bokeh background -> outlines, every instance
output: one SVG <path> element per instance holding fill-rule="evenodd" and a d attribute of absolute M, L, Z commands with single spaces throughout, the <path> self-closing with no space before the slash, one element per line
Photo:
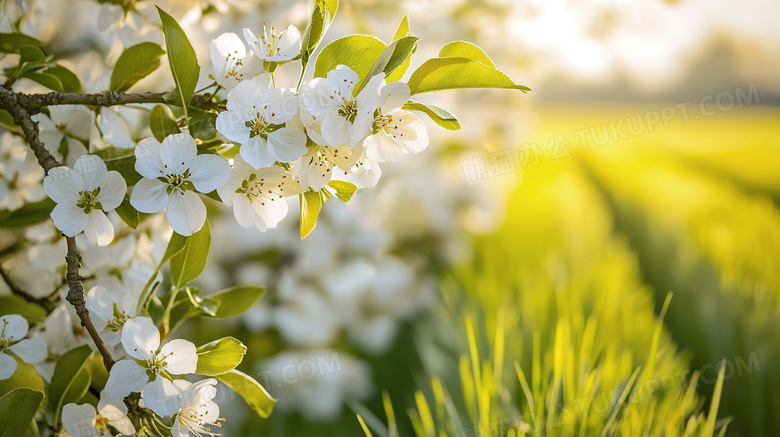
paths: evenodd
<path fill-rule="evenodd" d="M 227 212 L 212 222 L 215 243 L 199 287 L 208 290 L 246 282 L 267 286 L 266 294 L 245 317 L 225 323 L 202 322 L 190 329 L 196 344 L 232 334 L 250 347 L 241 369 L 258 377 L 280 401 L 270 419 L 255 418 L 240 400 L 222 391 L 225 435 L 365 435 L 355 415 L 359 413 L 374 436 L 502 435 L 719 435 L 738 436 L 780 435 L 780 151 L 780 3 L 772 0 L 582 1 L 548 0 L 344 0 L 326 41 L 357 31 L 389 40 L 406 13 L 413 33 L 421 39 L 411 70 L 450 40 L 469 40 L 481 46 L 504 72 L 533 92 L 472 90 L 425 95 L 421 100 L 446 108 L 460 117 L 463 130 L 452 133 L 428 124 L 432 141 L 427 151 L 383 168 L 385 174 L 376 189 L 359 192 L 349 206 L 329 201 L 312 236 L 300 242 L 294 218 L 265 235 L 238 227 Z M 207 71 L 208 43 L 220 33 L 269 23 L 305 27 L 310 1 L 173 0 L 133 2 L 133 12 L 123 15 L 121 6 L 89 0 L 2 0 L 3 32 L 15 26 L 43 41 L 47 51 L 67 60 L 89 91 L 105 90 L 113 64 L 123 48 L 144 40 L 163 42 L 153 5 L 160 5 L 182 23 Z M 130 140 L 148 136 L 144 110 L 122 108 L 97 120 L 126 128 Z M 159 257 L 166 244 L 143 235 L 132 242 L 135 251 Z M 136 87 L 154 90 L 172 87 L 162 68 Z"/>

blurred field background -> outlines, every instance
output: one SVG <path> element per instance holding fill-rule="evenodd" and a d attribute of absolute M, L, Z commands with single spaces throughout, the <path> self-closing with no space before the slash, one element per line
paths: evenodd
<path fill-rule="evenodd" d="M 384 176 L 376 190 L 359 193 L 349 206 L 329 204 L 311 239 L 298 242 L 294 228 L 248 237 L 225 225 L 217 234 L 203 289 L 251 280 L 269 288 L 263 302 L 243 321 L 197 326 L 192 339 L 207 341 L 222 335 L 235 335 L 250 347 L 241 370 L 263 376 L 263 371 L 336 351 L 341 367 L 323 378 L 267 387 L 281 402 L 267 421 L 247 414 L 240 400 L 223 405 L 227 435 L 395 436 L 780 436 L 780 148 L 780 4 L 773 0 L 581 1 L 461 0 L 343 0 L 328 41 L 352 32 L 371 33 L 387 41 L 407 12 L 413 34 L 422 38 L 412 69 L 450 40 L 469 40 L 479 44 L 512 79 L 533 89 L 529 94 L 477 90 L 424 96 L 424 102 L 440 105 L 459 116 L 464 130 L 444 133 L 429 123 L 430 149 L 399 164 L 383 166 Z M 73 69 L 98 81 L 127 43 L 96 29 L 95 1 L 62 2 L 33 1 L 38 20 L 26 26 L 61 56 L 72 54 Z M 163 5 L 183 23 L 203 61 L 210 40 L 222 32 L 258 26 L 264 21 L 305 26 L 309 1 L 201 2 L 169 0 Z M 373 288 L 404 281 L 403 292 L 357 310 L 359 322 L 333 320 L 341 307 L 351 307 L 352 295 L 324 305 L 329 280 L 351 279 L 350 261 L 392 266 Z M 165 89 L 167 78 L 159 71 L 138 86 Z M 326 292 L 309 292 L 324 275 Z"/>

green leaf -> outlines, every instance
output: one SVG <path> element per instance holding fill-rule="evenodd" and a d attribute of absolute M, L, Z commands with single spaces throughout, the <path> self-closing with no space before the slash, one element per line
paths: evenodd
<path fill-rule="evenodd" d="M 91 376 L 88 370 L 88 364 L 93 352 L 88 345 L 82 345 L 63 354 L 57 362 L 51 381 L 49 388 L 49 392 L 48 401 L 54 413 L 54 423 L 58 423 L 62 407 L 66 404 L 79 401 L 84 396 L 88 389 L 91 382 Z"/>
<path fill-rule="evenodd" d="M 408 35 L 410 31 L 410 26 L 408 17 L 408 13 L 402 20 L 393 37 L 393 41 Z"/>
<path fill-rule="evenodd" d="M 207 220 L 202 229 L 188 237 L 182 250 L 175 255 L 171 257 L 170 264 L 171 273 L 174 286 L 179 289 L 198 277 L 204 269 L 206 264 L 211 238 L 210 226 Z"/>
<path fill-rule="evenodd" d="M 412 53 L 410 53 L 408 57 L 402 62 L 400 66 L 391 73 L 387 75 L 386 79 L 387 83 L 401 80 L 411 64 Z M 410 31 L 410 26 L 407 14 L 402 20 L 393 38 L 393 41 L 408 35 Z"/>
<path fill-rule="evenodd" d="M 361 80 L 365 78 L 376 62 L 382 54 L 386 46 L 383 42 L 374 36 L 362 35 L 351 35 L 336 40 L 325 46 L 318 56 L 315 65 L 314 77 L 325 77 L 329 71 L 333 70 L 339 65 L 344 65 L 350 68 L 357 73 Z"/>
<path fill-rule="evenodd" d="M 319 6 L 318 4 L 315 4 L 302 40 L 301 55 L 301 61 L 303 66 L 307 65 L 310 58 L 323 36 L 327 28 L 325 13 Z"/>
<path fill-rule="evenodd" d="M 106 165 L 108 170 L 114 170 L 120 173 L 126 181 L 128 187 L 135 185 L 141 179 L 141 175 L 135 170 L 135 162 L 136 160 L 133 148 L 120 148 L 113 146 L 98 150 L 93 153 L 102 158 Z"/>
<path fill-rule="evenodd" d="M 0 229 L 7 229 L 28 227 L 42 222 L 48 219 L 55 205 L 51 199 L 45 198 L 44 200 L 34 203 L 29 203 L 14 211 L 0 211 Z"/>
<path fill-rule="evenodd" d="M 385 48 L 380 56 L 374 64 L 369 72 L 357 87 L 355 93 L 361 90 L 367 81 L 371 78 L 380 73 L 385 73 L 385 78 L 399 68 L 408 59 L 409 59 L 416 49 L 416 44 L 419 38 L 412 36 L 404 36 L 394 41 Z"/>
<path fill-rule="evenodd" d="M 459 58 L 434 58 L 427 61 L 412 74 L 408 83 L 412 94 L 451 89 L 470 88 L 490 88 L 517 89 L 523 92 L 530 91 L 530 88 L 516 84 L 502 72 L 472 59 Z"/>
<path fill-rule="evenodd" d="M 336 196 L 344 202 L 348 203 L 354 194 L 358 189 L 356 185 L 348 181 L 332 180 L 326 185 L 336 191 Z"/>
<path fill-rule="evenodd" d="M 217 115 L 218 114 L 194 109 L 191 112 L 191 117 L 189 125 L 190 134 L 195 138 L 205 142 L 211 141 L 217 138 L 216 121 Z"/>
<path fill-rule="evenodd" d="M 15 437 L 24 435 L 31 423 L 42 401 L 44 396 L 43 392 L 27 388 L 19 388 L 8 393 L 0 398 L 0 437 Z"/>
<path fill-rule="evenodd" d="M 151 288 L 159 273 L 163 265 L 167 262 L 174 256 L 181 252 L 186 246 L 188 238 L 174 232 L 171 237 L 162 258 L 142 290 L 136 309 L 136 314 L 141 314 L 141 311 L 150 299 L 152 295 Z M 208 225 L 207 222 L 204 227 Z"/>
<path fill-rule="evenodd" d="M 157 6 L 160 17 L 162 23 L 169 63 L 170 67 L 176 87 L 177 96 L 185 111 L 185 118 L 188 118 L 188 109 L 198 81 L 200 69 L 195 51 L 186 35 L 174 18 Z"/>
<path fill-rule="evenodd" d="M 302 239 L 305 239 L 315 227 L 317 219 L 322 207 L 323 202 L 319 192 L 310 190 L 298 196 L 299 197 L 300 209 L 300 235 Z"/>
<path fill-rule="evenodd" d="M 225 373 L 213 377 L 217 379 L 242 396 L 247 403 L 257 412 L 260 417 L 267 418 L 270 414 L 276 401 L 255 379 L 235 369 Z"/>
<path fill-rule="evenodd" d="M 39 305 L 28 302 L 19 296 L 15 295 L 2 295 L 0 298 L 0 316 L 10 314 L 17 314 L 27 319 L 30 324 L 36 324 L 44 322 L 47 316 L 46 310 Z"/>
<path fill-rule="evenodd" d="M 226 337 L 206 344 L 197 348 L 197 353 L 198 357 L 196 374 L 207 376 L 213 376 L 223 374 L 236 368 L 242 361 L 247 349 L 240 341 L 232 337 Z"/>
<path fill-rule="evenodd" d="M 495 69 L 496 67 L 494 63 L 482 49 L 474 44 L 466 41 L 453 41 L 443 46 L 438 54 L 440 58 L 458 57 L 470 59 L 481 63 L 487 66 Z"/>
<path fill-rule="evenodd" d="M 60 93 L 64 92 L 64 86 L 62 82 L 58 77 L 44 73 L 31 71 L 22 74 L 21 76 L 32 80 L 52 90 Z"/>
<path fill-rule="evenodd" d="M 455 131 L 460 130 L 461 126 L 456 116 L 447 111 L 446 110 L 433 105 L 428 105 L 411 100 L 409 100 L 403 107 L 403 109 L 408 110 L 421 111 L 430 117 L 438 125 L 448 130 Z"/>
<path fill-rule="evenodd" d="M 3 109 L 0 109 L 0 124 L 2 124 L 7 126 L 12 127 L 16 126 L 15 122 L 13 118 L 9 112 Z"/>
<path fill-rule="evenodd" d="M 20 54 L 21 46 L 31 46 L 40 47 L 41 43 L 38 39 L 21 33 L 0 33 L 0 52 L 5 53 L 13 53 Z"/>
<path fill-rule="evenodd" d="M 169 135 L 182 132 L 179 127 L 170 108 L 164 105 L 156 105 L 152 110 L 150 114 L 149 123 L 150 129 L 157 141 L 161 142 Z"/>
<path fill-rule="evenodd" d="M 126 195 L 122 203 L 115 210 L 124 223 L 128 225 L 131 229 L 136 229 L 140 222 L 140 216 L 138 211 L 130 204 L 129 200 L 129 196 Z"/>
<path fill-rule="evenodd" d="M 236 286 L 221 291 L 205 299 L 211 305 L 213 305 L 214 310 L 213 314 L 200 314 L 219 318 L 234 317 L 244 313 L 265 291 L 264 287 L 254 286 Z"/>
<path fill-rule="evenodd" d="M 45 62 L 45 55 L 41 49 L 37 46 L 33 45 L 22 45 L 19 47 L 20 51 L 20 64 L 24 63 L 37 64 Z"/>
<path fill-rule="evenodd" d="M 315 0 L 317 4 L 323 11 L 327 12 L 327 16 L 328 22 L 332 22 L 335 17 L 339 4 L 339 0 Z"/>
<path fill-rule="evenodd" d="M 166 53 L 160 46 L 152 42 L 143 42 L 126 49 L 120 56 L 112 72 L 109 90 L 117 92 L 125 92 L 137 82 L 150 74 L 160 66 L 160 58 Z"/>
<path fill-rule="evenodd" d="M 61 65 L 55 65 L 46 69 L 44 73 L 57 77 L 63 85 L 64 92 L 68 93 L 81 91 L 82 86 L 80 81 L 76 74 Z"/>

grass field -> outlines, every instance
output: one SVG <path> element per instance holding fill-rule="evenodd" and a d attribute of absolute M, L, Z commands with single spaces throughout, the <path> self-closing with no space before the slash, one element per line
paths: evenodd
<path fill-rule="evenodd" d="M 517 179 L 504 226 L 494 235 L 475 239 L 476 260 L 442 280 L 445 303 L 434 325 L 458 327 L 457 335 L 440 328 L 418 340 L 428 375 L 409 413 L 417 436 L 462 435 L 625 435 L 700 435 L 767 436 L 780 434 L 780 380 L 778 373 L 780 318 L 780 216 L 777 203 L 780 198 L 780 109 L 768 107 L 739 108 L 710 117 L 678 118 L 615 141 L 600 134 L 601 126 L 629 117 L 654 108 L 626 107 L 543 107 L 527 144 L 539 144 L 545 154 L 518 172 L 500 177 Z M 544 147 L 551 137 L 569 144 L 570 155 Z M 451 360 L 432 354 L 430 350 L 442 350 Z"/>

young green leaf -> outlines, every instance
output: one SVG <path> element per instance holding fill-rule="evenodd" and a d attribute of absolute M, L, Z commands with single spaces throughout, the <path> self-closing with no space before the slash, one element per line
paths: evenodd
<path fill-rule="evenodd" d="M 28 71 L 22 74 L 21 77 L 26 77 L 46 87 L 58 92 L 79 92 L 81 89 L 81 83 L 77 76 L 72 72 L 66 68 L 59 65 L 48 67 L 32 71 Z"/>
<path fill-rule="evenodd" d="M 170 263 L 171 274 L 174 286 L 179 289 L 198 277 L 202 272 L 205 266 L 211 241 L 211 235 L 209 223 L 207 220 L 202 229 L 188 237 L 182 250 L 171 258 Z"/>
<path fill-rule="evenodd" d="M 474 44 L 466 41 L 454 41 L 444 45 L 441 49 L 439 53 L 440 58 L 458 57 L 470 59 L 481 63 L 487 66 L 495 69 L 496 67 L 494 63 L 482 49 Z"/>
<path fill-rule="evenodd" d="M 366 77 L 373 66 L 382 54 L 386 46 L 382 41 L 375 37 L 366 35 L 351 35 L 335 40 L 324 47 L 318 56 L 315 65 L 314 77 L 325 77 L 329 71 L 333 70 L 339 65 L 344 65 L 352 69 L 362 79 Z"/>
<path fill-rule="evenodd" d="M 93 352 L 88 345 L 82 345 L 63 354 L 57 362 L 51 381 L 49 388 L 48 402 L 54 413 L 55 423 L 57 423 L 63 406 L 72 402 L 76 402 L 82 398 L 87 391 L 91 382 L 91 376 L 88 370 L 88 364 Z"/>
<path fill-rule="evenodd" d="M 451 89 L 470 88 L 492 88 L 517 89 L 523 92 L 530 91 L 530 88 L 515 83 L 501 71 L 490 67 L 482 63 L 468 58 L 454 57 L 450 58 L 434 58 L 427 61 L 412 74 L 408 83 L 412 94 Z"/>
<path fill-rule="evenodd" d="M 190 133 L 194 138 L 199 139 L 204 142 L 212 141 L 217 138 L 216 122 L 217 114 L 215 113 L 192 109 L 191 113 L 191 117 L 189 125 Z"/>
<path fill-rule="evenodd" d="M 158 44 L 151 42 L 142 42 L 126 49 L 120 56 L 112 72 L 109 89 L 110 91 L 121 92 L 127 91 L 133 85 L 157 69 L 161 64 L 160 58 L 166 53 Z"/>
<path fill-rule="evenodd" d="M 214 312 L 209 316 L 221 318 L 238 316 L 246 311 L 265 291 L 264 287 L 254 286 L 236 286 L 221 291 L 203 300 L 215 306 Z"/>
<path fill-rule="evenodd" d="M 299 197 L 300 209 L 300 235 L 302 239 L 305 239 L 311 232 L 314 228 L 323 203 L 320 193 L 315 191 L 310 190 L 298 196 Z"/>
<path fill-rule="evenodd" d="M 10 294 L 0 296 L 0 316 L 10 314 L 17 314 L 27 319 L 30 324 L 37 324 L 45 321 L 47 314 L 46 310 L 42 307 L 34 303 L 28 302 L 19 296 Z"/>
<path fill-rule="evenodd" d="M 162 23 L 169 63 L 170 67 L 176 87 L 176 91 L 178 99 L 185 111 L 185 118 L 188 118 L 188 109 L 198 81 L 200 69 L 195 51 L 186 35 L 174 18 L 158 7 L 157 8 Z"/>
<path fill-rule="evenodd" d="M 8 437 L 23 436 L 30 426 L 36 414 L 44 396 L 43 392 L 27 388 L 19 388 L 9 392 L 0 398 L 0 437 Z"/>
<path fill-rule="evenodd" d="M 140 222 L 140 216 L 138 211 L 130 204 L 128 195 L 126 195 L 123 201 L 115 210 L 124 223 L 128 225 L 131 229 L 136 229 Z"/>
<path fill-rule="evenodd" d="M 348 181 L 332 180 L 326 185 L 331 189 L 335 190 L 336 196 L 344 202 L 344 203 L 348 203 L 354 194 L 358 189 L 356 185 Z"/>
<path fill-rule="evenodd" d="M 386 79 L 387 83 L 393 82 L 401 80 L 411 64 L 412 53 L 409 53 L 408 57 L 391 73 L 387 75 Z M 410 33 L 410 25 L 407 14 L 402 20 L 393 38 L 393 41 L 406 36 Z"/>
<path fill-rule="evenodd" d="M 142 310 L 151 299 L 153 290 L 152 287 L 163 265 L 167 262 L 174 256 L 180 253 L 186 246 L 188 238 L 180 235 L 174 232 L 171 237 L 162 258 L 142 290 L 136 310 L 136 314 L 141 314 Z M 208 221 L 204 226 L 204 227 L 208 225 Z"/>
<path fill-rule="evenodd" d="M 247 349 L 240 341 L 232 337 L 226 337 L 206 344 L 197 348 L 197 353 L 198 357 L 196 373 L 200 375 L 211 376 L 222 374 L 235 369 L 242 361 Z"/>
<path fill-rule="evenodd" d="M 120 148 L 111 146 L 106 148 L 95 151 L 94 153 L 102 158 L 106 165 L 108 170 L 114 170 L 120 173 L 124 178 L 129 188 L 134 185 L 142 178 L 135 169 L 135 159 L 134 149 L 130 148 Z"/>
<path fill-rule="evenodd" d="M 45 55 L 41 49 L 37 46 L 33 45 L 22 45 L 19 47 L 20 53 L 20 64 L 26 63 L 33 64 L 37 64 L 45 62 Z"/>
<path fill-rule="evenodd" d="M 408 35 L 410 31 L 410 26 L 408 17 L 408 13 L 402 20 L 393 37 L 393 41 Z"/>
<path fill-rule="evenodd" d="M 378 74 L 385 73 L 385 78 L 402 65 L 408 59 L 409 59 L 416 49 L 416 44 L 419 38 L 412 36 L 404 36 L 394 41 L 385 48 L 382 53 L 372 67 L 368 74 L 363 78 L 356 88 L 355 93 L 359 92 L 368 80 Z"/>
<path fill-rule="evenodd" d="M 16 126 L 16 124 L 13 117 L 9 112 L 3 109 L 0 109 L 0 124 L 10 127 Z"/>
<path fill-rule="evenodd" d="M 170 108 L 164 105 L 156 105 L 150 113 L 149 122 L 150 129 L 157 141 L 162 142 L 164 138 L 171 134 L 180 133 L 181 131 Z"/>
<path fill-rule="evenodd" d="M 56 92 L 64 93 L 64 86 L 60 79 L 55 76 L 35 71 L 29 71 L 24 73 L 19 77 L 24 77 L 29 79 L 46 87 Z"/>
<path fill-rule="evenodd" d="M 442 108 L 432 105 L 428 105 L 411 100 L 409 100 L 403 107 L 403 109 L 423 112 L 431 118 L 438 125 L 448 130 L 455 131 L 460 130 L 461 126 L 456 116 Z"/>
<path fill-rule="evenodd" d="M 257 412 L 260 417 L 267 418 L 270 414 L 276 401 L 255 379 L 235 369 L 213 377 L 222 382 L 234 391 L 243 397 L 246 402 Z"/>
<path fill-rule="evenodd" d="M 28 227 L 45 221 L 48 219 L 51 212 L 54 208 L 55 204 L 51 199 L 45 198 L 44 200 L 34 203 L 26 204 L 19 209 L 12 212 L 8 211 L 0 211 L 0 229 L 7 229 Z"/>
<path fill-rule="evenodd" d="M 31 46 L 40 47 L 41 43 L 38 39 L 21 33 L 0 33 L 0 52 L 5 53 L 14 53 L 19 54 L 20 52 L 21 46 Z"/>

